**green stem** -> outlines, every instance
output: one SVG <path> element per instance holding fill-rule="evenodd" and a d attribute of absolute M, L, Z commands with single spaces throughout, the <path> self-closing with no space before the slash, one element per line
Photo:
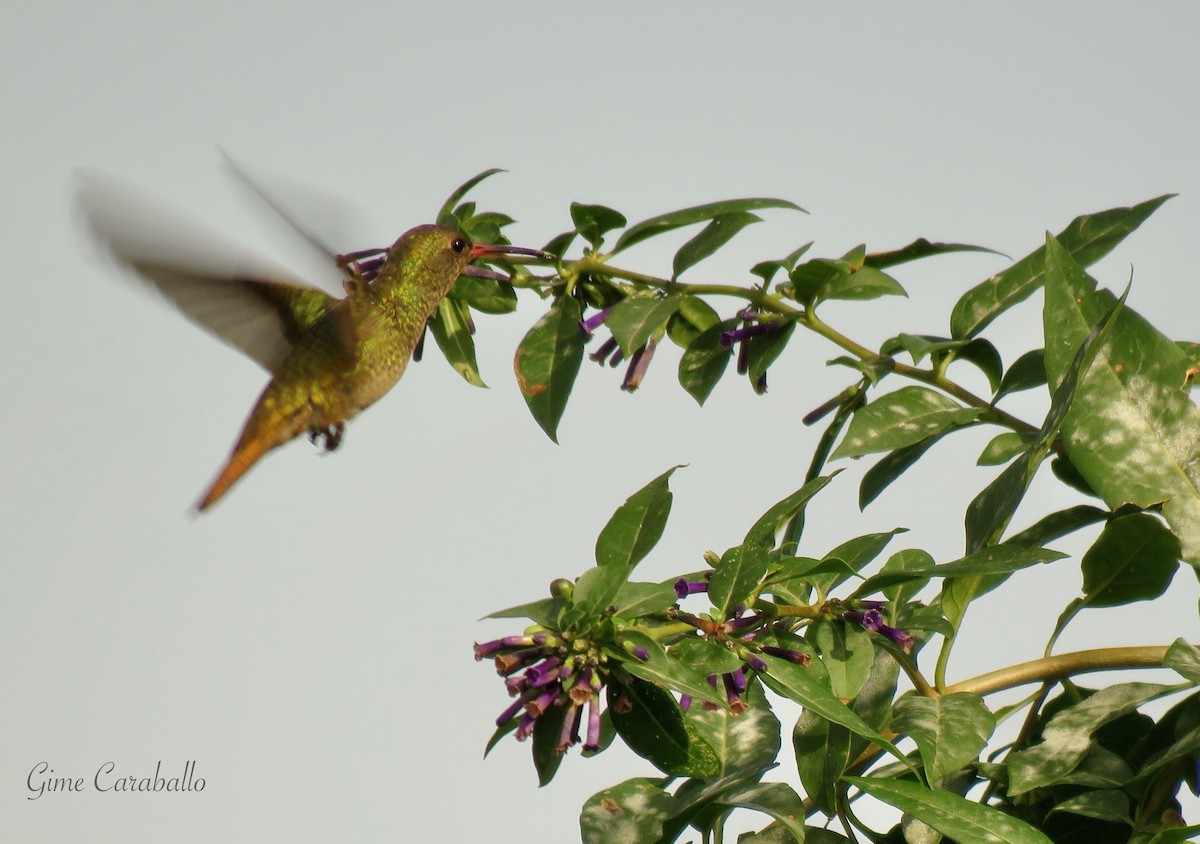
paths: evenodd
<path fill-rule="evenodd" d="M 661 290 L 699 296 L 708 295 L 729 296 L 742 299 L 762 310 L 769 311 L 794 320 L 848 352 L 863 360 L 879 358 L 878 354 L 847 337 L 821 320 L 812 308 L 798 308 L 788 304 L 783 297 L 757 289 L 725 284 L 691 284 L 668 280 L 612 266 L 597 256 L 588 256 L 571 263 L 570 271 L 575 274 L 602 275 Z M 976 395 L 950 379 L 940 370 L 926 370 L 894 360 L 893 371 L 907 378 L 933 386 L 969 405 L 983 410 L 980 419 L 1023 433 L 1036 433 L 1037 427 L 993 406 L 985 399 Z"/>
<path fill-rule="evenodd" d="M 1059 681 L 1074 675 L 1098 671 L 1161 667 L 1168 646 L 1138 646 L 1087 650 L 1037 659 L 989 672 L 944 688 L 942 693 L 969 692 L 985 695 L 1030 683 L 1046 683 Z"/>

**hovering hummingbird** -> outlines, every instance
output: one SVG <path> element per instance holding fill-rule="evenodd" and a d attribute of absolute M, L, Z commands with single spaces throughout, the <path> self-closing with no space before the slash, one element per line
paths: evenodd
<path fill-rule="evenodd" d="M 398 382 L 423 335 L 429 318 L 461 274 L 503 279 L 497 272 L 471 264 L 478 259 L 523 256 L 552 261 L 548 253 L 521 247 L 472 243 L 466 235 L 437 225 L 421 225 L 402 234 L 391 247 L 330 256 L 345 273 L 343 298 L 291 280 L 277 270 L 231 263 L 228 246 L 211 247 L 212 236 L 193 236 L 194 225 L 169 222 L 167 212 L 120 188 L 85 175 L 79 190 L 80 207 L 93 234 L 114 258 L 168 298 L 185 316 L 261 364 L 272 376 L 254 406 L 224 467 L 196 505 L 199 512 L 211 507 L 252 466 L 269 451 L 305 433 L 331 451 L 339 445 L 346 421 L 381 398 Z"/>

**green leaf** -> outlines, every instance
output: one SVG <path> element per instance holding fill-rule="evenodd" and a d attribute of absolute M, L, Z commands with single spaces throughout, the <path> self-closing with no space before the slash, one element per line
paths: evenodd
<path fill-rule="evenodd" d="M 1110 607 L 1156 598 L 1165 592 L 1175 572 L 1180 554 L 1179 540 L 1156 518 L 1139 512 L 1109 521 L 1100 536 L 1082 558 L 1083 586 L 1086 604 L 1093 607 Z"/>
<path fill-rule="evenodd" d="M 762 218 L 745 211 L 737 211 L 716 216 L 693 238 L 684 244 L 676 253 L 673 259 L 673 272 L 672 279 L 676 279 L 685 271 L 711 255 L 727 243 L 740 231 L 747 226 L 756 222 L 760 222 Z"/>
<path fill-rule="evenodd" d="M 795 841 L 802 842 L 806 839 L 804 826 L 805 808 L 804 802 L 789 785 L 777 782 L 770 783 L 748 783 L 722 794 L 719 801 L 721 805 L 749 809 L 767 814 L 791 833 Z"/>
<path fill-rule="evenodd" d="M 528 332 L 517 349 L 514 360 L 514 368 L 520 390 L 533 416 L 552 441 L 557 442 L 557 429 L 583 358 L 584 338 L 579 326 L 581 315 L 579 304 L 568 295 L 556 300 L 553 306 Z"/>
<path fill-rule="evenodd" d="M 780 749 L 780 723 L 771 710 L 761 685 L 753 684 L 745 696 L 750 705 L 741 715 L 735 715 L 724 709 L 708 709 L 698 705 L 692 706 L 684 716 L 685 724 L 691 726 L 714 752 L 718 762 L 718 768 L 713 777 L 724 778 L 759 775 L 774 764 Z"/>
<path fill-rule="evenodd" d="M 817 290 L 816 297 L 821 300 L 831 299 L 838 300 L 868 300 L 890 295 L 895 295 L 907 297 L 907 293 L 897 280 L 880 270 L 864 266 L 856 270 L 839 272 L 823 282 Z"/>
<path fill-rule="evenodd" d="M 747 352 L 747 363 L 748 369 L 747 376 L 751 383 L 757 385 L 768 369 L 782 353 L 793 334 L 795 329 L 795 323 L 790 321 L 785 323 L 778 331 L 757 337 L 750 341 Z"/>
<path fill-rule="evenodd" d="M 861 717 L 839 700 L 832 690 L 826 677 L 823 682 L 812 669 L 764 654 L 762 658 L 768 665 L 767 673 L 760 675 L 764 683 L 777 693 L 797 702 L 829 721 L 841 725 L 885 749 L 908 765 L 906 757 L 880 733 L 868 725 Z"/>
<path fill-rule="evenodd" d="M 1043 284 L 1045 251 L 1044 246 L 968 291 L 955 305 L 951 318 L 952 335 L 957 338 L 973 337 L 1004 311 L 1028 297 Z M 1056 238 L 1078 264 L 1086 268 L 1106 255 L 1171 196 L 1165 195 L 1128 208 L 1119 208 L 1077 217 Z"/>
<path fill-rule="evenodd" d="M 558 614 L 565 605 L 561 599 L 555 598 L 545 598 L 540 600 L 511 607 L 488 614 L 483 618 L 528 618 L 534 622 L 543 626 L 551 626 Z"/>
<path fill-rule="evenodd" d="M 685 664 L 706 676 L 728 673 L 743 667 L 743 661 L 730 650 L 714 641 L 700 636 L 691 636 L 680 641 L 671 646 L 670 657 Z"/>
<path fill-rule="evenodd" d="M 633 570 L 633 564 L 612 564 L 590 568 L 578 578 L 572 597 L 575 607 L 589 615 L 595 615 L 605 612 L 611 606 Z"/>
<path fill-rule="evenodd" d="M 517 306 L 517 296 L 511 284 L 493 279 L 470 276 L 460 276 L 449 294 L 450 298 L 466 303 L 476 310 L 488 314 L 502 314 L 514 311 Z"/>
<path fill-rule="evenodd" d="M 677 311 L 673 314 L 668 322 L 667 333 L 671 340 L 682 349 L 686 349 L 704 331 L 721 321 L 716 311 L 702 299 L 695 296 L 683 296 Z"/>
<path fill-rule="evenodd" d="M 792 739 L 798 774 L 804 789 L 819 810 L 831 817 L 837 809 L 836 786 L 850 759 L 850 733 L 845 727 L 829 721 L 806 708 L 794 724 Z"/>
<path fill-rule="evenodd" d="M 692 776 L 704 778 L 714 776 L 719 769 L 716 753 L 695 732 L 687 729 L 677 703 L 670 693 L 652 683 L 636 682 L 625 688 L 623 699 L 613 686 L 608 686 L 608 706 L 615 729 L 631 750 L 648 760 L 663 772 L 672 776 Z M 626 702 L 633 706 L 618 705 Z"/>
<path fill-rule="evenodd" d="M 849 700 L 854 699 L 869 677 L 874 663 L 874 645 L 869 633 L 860 626 L 840 621 L 818 620 L 811 625 L 807 636 L 819 650 L 828 673 L 831 689 L 838 698 Z"/>
<path fill-rule="evenodd" d="M 1188 361 L 1182 350 L 1132 310 L 1125 309 L 1118 315 L 1094 365 L 1081 380 L 1061 431 L 1069 459 L 1092 489 L 1113 509 L 1129 501 L 1143 508 L 1164 501 L 1163 514 L 1180 540 L 1184 559 L 1200 568 L 1200 460 L 1200 414 L 1184 387 Z M 1060 247 L 1047 245 L 1047 276 L 1044 318 L 1047 339 L 1046 366 L 1052 384 L 1063 378 L 1072 349 L 1103 314 L 1112 310 L 1115 299 L 1110 292 L 1097 290 L 1095 285 Z"/>
<path fill-rule="evenodd" d="M 651 297 L 628 298 L 615 305 L 605 320 L 605 324 L 611 331 L 623 353 L 628 356 L 646 344 L 650 338 L 680 307 L 683 301 L 682 296 L 669 296 L 665 298 Z"/>
<path fill-rule="evenodd" d="M 565 755 L 559 751 L 558 747 L 566 714 L 566 708 L 552 707 L 536 719 L 532 735 L 532 757 L 538 778 L 539 787 L 544 786 L 551 782 Z"/>
<path fill-rule="evenodd" d="M 799 513 L 803 511 L 809 501 L 829 483 L 838 472 L 834 472 L 829 475 L 817 477 L 804 484 L 800 489 L 773 505 L 757 520 L 747 533 L 744 540 L 745 544 L 758 544 L 767 547 L 772 546 L 779 531 Z"/>
<path fill-rule="evenodd" d="M 1053 784 L 1072 771 L 1092 746 L 1092 734 L 1102 726 L 1135 710 L 1138 706 L 1172 691 L 1173 687 L 1144 683 L 1126 683 L 1112 686 L 1099 691 L 1077 704 L 1056 713 L 1045 726 L 1039 744 L 1008 754 L 1009 795 L 1014 797 L 1037 788 Z"/>
<path fill-rule="evenodd" d="M 808 305 L 816 299 L 820 290 L 831 284 L 839 277 L 849 272 L 844 262 L 820 258 L 816 258 L 799 265 L 790 271 L 787 285 L 780 285 L 780 289 L 786 291 L 786 287 L 790 287 L 791 294 L 796 300 Z"/>
<path fill-rule="evenodd" d="M 654 844 L 662 839 L 662 824 L 673 812 L 673 797 L 655 781 L 647 778 L 635 778 L 596 793 L 584 803 L 580 816 L 581 840 L 586 844 L 610 844 L 618 841 L 624 844 Z"/>
<path fill-rule="evenodd" d="M 999 352 L 991 342 L 983 338 L 977 337 L 968 342 L 955 352 L 955 358 L 972 364 L 983 373 L 988 380 L 990 389 L 994 391 L 998 389 L 1002 379 L 1003 369 L 1003 362 Z"/>
<path fill-rule="evenodd" d="M 517 302 L 515 290 L 509 282 L 496 279 L 464 275 L 459 277 L 447 297 L 465 304 L 482 313 L 493 314 L 505 314 L 516 310 Z"/>
<path fill-rule="evenodd" d="M 1176 671 L 1189 681 L 1200 684 L 1200 649 L 1181 638 L 1175 641 L 1169 648 L 1163 662 L 1164 667 L 1170 668 Z"/>
<path fill-rule="evenodd" d="M 1030 527 L 1012 536 L 1008 543 L 1027 546 L 1041 546 L 1081 528 L 1105 520 L 1109 515 L 1107 511 L 1088 505 L 1078 505 L 1047 515 Z"/>
<path fill-rule="evenodd" d="M 810 249 L 813 244 L 811 241 L 796 249 L 783 259 L 759 262 L 752 267 L 750 272 L 763 280 L 764 290 L 768 287 L 775 275 L 781 270 L 790 273 L 799 258 Z"/>
<path fill-rule="evenodd" d="M 438 225 L 452 229 L 457 227 L 457 218 L 454 214 L 454 208 L 465 195 L 476 185 L 485 179 L 504 170 L 493 168 L 484 171 L 471 178 L 458 187 L 446 200 L 441 207 L 436 218 Z"/>
<path fill-rule="evenodd" d="M 578 233 L 591 243 L 594 249 L 598 249 L 604 234 L 611 230 L 624 227 L 627 223 L 626 218 L 615 210 L 602 205 L 574 203 L 570 207 L 570 215 Z"/>
<path fill-rule="evenodd" d="M 711 326 L 699 334 L 683 353 L 679 366 L 679 380 L 681 385 L 700 405 L 704 403 L 724 373 L 732 356 L 732 351 L 720 343 L 719 339 L 721 334 L 736 327 L 739 320 L 729 319 Z"/>
<path fill-rule="evenodd" d="M 723 215 L 768 208 L 785 208 L 805 212 L 802 208 L 787 200 L 764 198 L 749 198 L 722 201 L 681 209 L 644 220 L 627 229 L 617 241 L 610 254 L 615 254 L 644 240 L 680 227 L 708 221 Z"/>
<path fill-rule="evenodd" d="M 1124 303 L 1124 294 L 1103 315 L 1099 316 L 1076 350 L 1053 391 L 1051 405 L 1033 444 L 1011 464 L 968 505 L 966 517 L 967 548 L 974 551 L 997 540 L 1007 526 L 1039 466 L 1047 454 L 1072 409 L 1078 388 L 1116 323 Z M 1051 269 L 1047 295 L 1047 303 L 1061 273 L 1055 272 L 1062 251 L 1052 241 L 1047 264 Z"/>
<path fill-rule="evenodd" d="M 917 443 L 952 426 L 964 424 L 973 420 L 982 412 L 979 408 L 963 407 L 952 399 L 925 387 L 909 386 L 880 397 L 856 412 L 842 441 L 831 457 L 854 457 L 875 452 L 890 451 Z"/>
<path fill-rule="evenodd" d="M 1133 822 L 1129 816 L 1130 804 L 1129 796 L 1119 789 L 1100 789 L 1082 793 L 1058 803 L 1051 808 L 1048 814 L 1067 813 L 1133 826 Z"/>
<path fill-rule="evenodd" d="M 628 582 L 622 586 L 613 601 L 617 608 L 617 615 L 626 620 L 663 612 L 675 604 L 677 600 L 672 584 L 656 583 Z"/>
<path fill-rule="evenodd" d="M 479 374 L 473 339 L 468 326 L 466 308 L 465 304 L 448 297 L 442 299 L 428 324 L 430 330 L 443 354 L 452 367 L 473 386 L 486 387 Z"/>
<path fill-rule="evenodd" d="M 639 660 L 623 652 L 619 654 L 624 669 L 630 674 L 654 684 L 667 687 L 691 696 L 695 701 L 706 701 L 723 708 L 729 705 L 723 692 L 717 692 L 707 681 L 705 674 L 680 661 L 667 656 L 661 645 L 652 637 L 633 629 L 622 631 L 621 638 L 629 645 L 643 648 L 649 654 L 647 659 Z"/>
<path fill-rule="evenodd" d="M 880 495 L 887 487 L 921 458 L 928 449 L 946 435 L 967 426 L 971 423 L 952 425 L 913 444 L 896 449 L 883 457 L 865 473 L 860 484 L 858 501 L 860 509 L 863 509 Z"/>
<path fill-rule="evenodd" d="M 928 552 L 920 549 L 905 549 L 892 555 L 881 568 L 880 574 L 895 571 L 904 571 L 923 568 L 929 568 L 935 565 L 933 558 Z M 902 606 L 923 587 L 928 580 L 921 578 L 916 581 L 883 588 L 883 594 L 893 607 Z M 855 597 L 862 591 L 856 590 Z"/>
<path fill-rule="evenodd" d="M 1044 354 L 1044 349 L 1037 349 L 1025 353 L 1017 359 L 1004 375 L 993 399 L 993 403 L 997 402 L 1005 395 L 1042 386 L 1047 383 Z"/>
<path fill-rule="evenodd" d="M 1162 830 L 1143 842 L 1142 838 L 1131 839 L 1131 844 L 1188 844 L 1196 841 L 1196 837 L 1200 832 L 1200 825 L 1190 825 L 1188 826 Z"/>
<path fill-rule="evenodd" d="M 1065 554 L 1047 549 L 1021 546 L 1010 543 L 987 546 L 976 552 L 958 560 L 939 565 L 884 571 L 869 578 L 860 586 L 856 593 L 865 595 L 891 585 L 919 579 L 940 578 L 956 578 L 995 575 L 1008 575 L 1015 571 L 1038 564 L 1046 564 L 1065 558 Z"/>
<path fill-rule="evenodd" d="M 735 606 L 747 603 L 749 597 L 766 575 L 768 562 L 767 548 L 757 544 L 749 543 L 732 548 L 725 552 L 710 578 L 708 594 L 711 601 L 723 617 L 727 617 Z"/>
<path fill-rule="evenodd" d="M 842 560 L 850 571 L 859 572 L 880 554 L 895 535 L 906 532 L 907 528 L 896 528 L 891 531 L 867 534 L 847 540 L 828 552 L 823 559 L 835 559 Z M 814 578 L 815 585 L 824 593 L 830 592 L 833 588 L 849 579 L 850 575 L 841 573 L 825 578 Z"/>
<path fill-rule="evenodd" d="M 996 726 L 995 718 L 977 694 L 960 692 L 938 697 L 905 696 L 897 702 L 891 726 L 896 732 L 911 735 L 918 747 L 928 780 L 935 783 L 976 761 Z"/>
<path fill-rule="evenodd" d="M 924 238 L 920 238 L 900 249 L 887 252 L 867 254 L 864 259 L 864 265 L 878 269 L 885 269 L 889 267 L 938 255 L 959 252 L 982 252 L 1004 256 L 1001 252 L 989 248 L 968 244 L 931 242 Z"/>
<path fill-rule="evenodd" d="M 1013 432 L 1005 432 L 994 437 L 985 447 L 976 461 L 977 465 L 984 466 L 1003 465 L 1030 446 L 1029 437 Z"/>
<path fill-rule="evenodd" d="M 927 788 L 917 783 L 903 780 L 846 776 L 845 780 L 855 787 L 921 821 L 944 835 L 959 841 L 974 844 L 1053 844 L 1050 839 L 1033 827 L 1014 817 L 989 806 L 969 800 L 947 791 Z"/>
<path fill-rule="evenodd" d="M 598 566 L 627 566 L 631 568 L 643 559 L 660 539 L 670 512 L 673 496 L 669 488 L 669 479 L 678 466 L 663 473 L 628 498 L 614 513 L 598 537 L 595 552 Z"/>
<path fill-rule="evenodd" d="M 561 258 L 563 257 L 578 233 L 574 230 L 558 234 L 543 246 L 543 250 Z"/>

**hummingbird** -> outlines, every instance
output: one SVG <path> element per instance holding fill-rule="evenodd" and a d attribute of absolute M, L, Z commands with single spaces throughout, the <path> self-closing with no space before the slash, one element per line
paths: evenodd
<path fill-rule="evenodd" d="M 506 278 L 472 262 L 521 256 L 553 261 L 549 253 L 522 247 L 473 243 L 465 234 L 439 225 L 420 225 L 405 232 L 389 247 L 330 256 L 345 275 L 341 297 L 293 280 L 280 270 L 227 261 L 233 252 L 192 224 L 171 223 L 169 213 L 133 194 L 84 175 L 78 197 L 84 220 L 101 246 L 136 277 L 165 295 L 184 315 L 263 366 L 272 376 L 256 401 L 227 460 L 195 507 L 202 512 L 214 505 L 263 455 L 305 433 L 330 452 L 340 444 L 346 422 L 381 398 L 399 381 L 425 333 L 426 323 L 460 275 Z"/>

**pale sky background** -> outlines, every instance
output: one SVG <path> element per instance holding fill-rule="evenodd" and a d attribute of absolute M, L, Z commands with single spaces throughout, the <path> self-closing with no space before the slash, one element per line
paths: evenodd
<path fill-rule="evenodd" d="M 748 266 L 816 239 L 813 255 L 900 247 L 916 237 L 983 243 L 1020 258 L 1076 215 L 1180 192 L 1094 273 L 1118 289 L 1136 267 L 1130 304 L 1175 338 L 1198 339 L 1193 250 L 1200 225 L 1200 14 L 1193 3 L 881 4 L 865 11 L 807 3 L 720 4 L 390 3 L 147 2 L 33 3 L 4 0 L 0 17 L 0 110 L 4 115 L 0 242 L 9 266 L 0 363 L 0 558 L 0 831 L 10 841 L 575 841 L 578 809 L 591 792 L 654 769 L 623 749 L 586 761 L 573 752 L 550 787 L 538 790 L 527 746 L 507 740 L 484 762 L 481 750 L 507 697 L 492 670 L 471 660 L 471 643 L 516 629 L 476 620 L 491 610 L 544 596 L 546 583 L 589 567 L 596 533 L 625 496 L 676 463 L 674 519 L 638 577 L 652 581 L 698 567 L 702 551 L 733 546 L 765 507 L 799 486 L 817 433 L 798 420 L 849 381 L 823 362 L 837 353 L 815 337 L 796 338 L 762 399 L 731 377 L 701 411 L 674 381 L 678 353 L 664 347 L 636 396 L 618 392 L 619 374 L 586 364 L 554 446 L 529 417 L 511 375 L 512 350 L 543 309 L 532 297 L 513 315 L 480 319 L 477 340 L 487 391 L 468 386 L 432 351 L 387 398 L 350 425 L 341 451 L 323 459 L 303 440 L 270 455 L 209 514 L 194 520 L 187 510 L 221 464 L 265 378 L 261 371 L 92 259 L 72 213 L 72 169 L 86 165 L 124 177 L 264 254 L 287 260 L 295 246 L 242 201 L 220 168 L 218 143 L 253 170 L 341 196 L 359 215 L 344 250 L 379 245 L 432 216 L 449 190 L 486 166 L 508 168 L 473 194 L 482 204 L 514 215 L 513 241 L 537 247 L 567 226 L 569 201 L 608 203 L 634 220 L 699 202 L 752 194 L 791 198 L 812 215 L 773 212 L 688 278 L 749 284 Z M 854 463 L 814 505 L 804 548 L 817 556 L 850 536 L 907 525 L 891 548 L 924 547 L 944 562 L 962 554 L 962 507 L 995 470 L 965 470 L 992 432 L 960 434 L 859 516 L 856 482 L 873 460 Z M 955 680 L 1038 655 L 1061 607 L 1079 592 L 1077 560 L 1025 575 L 974 610 L 949 672 Z M 950 302 L 1005 262 L 979 254 L 941 258 L 898 270 L 912 299 L 827 307 L 826 318 L 870 346 L 899 331 L 945 334 Z M 1058 649 L 1196 639 L 1196 577 L 1184 570 L 1159 602 L 1082 618 Z M 38 761 L 86 781 L 107 760 L 129 775 L 151 776 L 159 759 L 169 771 L 195 759 L 202 794 L 54 794 L 29 802 L 24 780 Z M 993 327 L 1007 362 L 1040 343 L 1040 297 Z M 622 264 L 661 275 L 687 233 L 630 251 Z M 1070 502 L 1055 484 L 1040 484 L 1017 526 Z M 1039 420 L 1040 397 L 1010 407 Z"/>

